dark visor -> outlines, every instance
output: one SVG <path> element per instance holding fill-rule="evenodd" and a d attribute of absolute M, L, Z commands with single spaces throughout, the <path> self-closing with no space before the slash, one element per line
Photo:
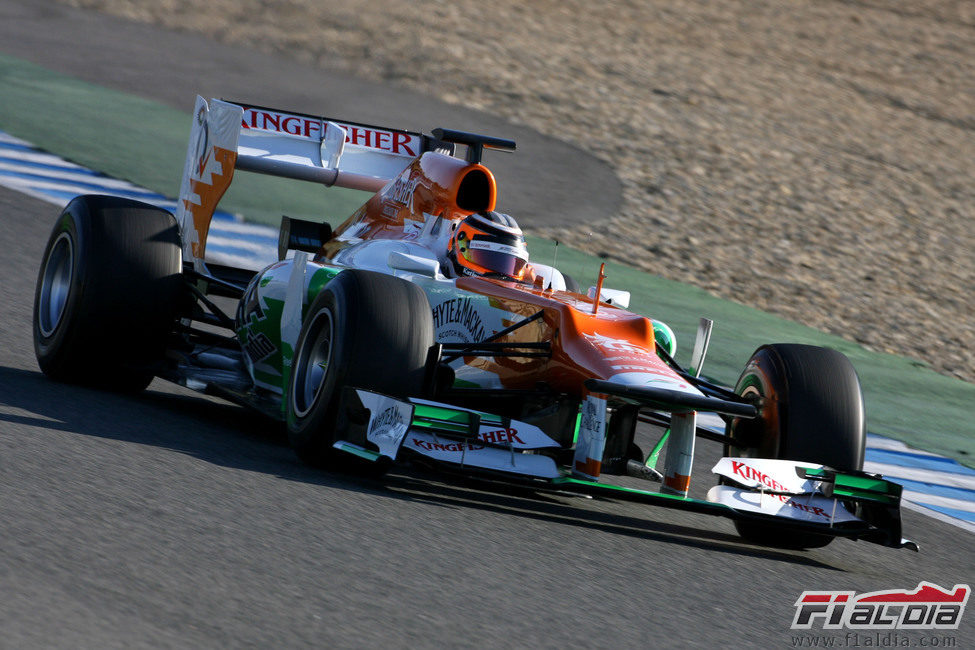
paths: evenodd
<path fill-rule="evenodd" d="M 466 256 L 470 261 L 479 266 L 501 274 L 513 277 L 518 276 L 526 265 L 527 261 L 511 254 L 481 249 L 468 248 Z"/>

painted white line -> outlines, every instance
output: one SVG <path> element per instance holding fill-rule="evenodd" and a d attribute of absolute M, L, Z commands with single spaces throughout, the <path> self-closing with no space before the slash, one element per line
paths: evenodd
<path fill-rule="evenodd" d="M 943 458 L 938 454 L 916 449 L 909 446 L 906 443 L 883 436 L 872 434 L 867 434 L 867 444 L 869 448 L 928 456 L 936 458 Z"/>
<path fill-rule="evenodd" d="M 56 200 L 48 194 L 33 189 L 29 186 L 10 182 L 6 182 L 6 178 L 0 175 L 0 185 L 2 185 L 42 201 L 55 204 L 62 208 L 66 203 L 60 200 Z"/>
<path fill-rule="evenodd" d="M 24 146 L 32 147 L 32 144 L 0 130 L 0 143 L 5 143 L 17 145 Z"/>
<path fill-rule="evenodd" d="M 895 481 L 899 478 L 915 481 L 971 490 L 975 490 L 975 477 L 947 472 L 941 472 L 904 466 L 870 462 L 866 462 L 863 469 L 868 472 L 880 474 Z"/>
<path fill-rule="evenodd" d="M 92 171 L 84 167 L 49 154 L 35 151 L 26 151 L 18 149 L 11 149 L 0 146 L 0 157 L 8 159 L 32 163 L 55 166 L 64 168 L 68 170 L 83 170 L 92 175 Z"/>
<path fill-rule="evenodd" d="M 90 180 L 84 181 L 84 185 L 79 184 L 76 179 L 60 181 L 53 178 L 49 180 L 31 179 L 26 179 L 8 175 L 0 174 L 0 184 L 17 189 L 26 187 L 34 191 L 42 192 L 46 190 L 51 192 L 85 194 L 122 192 L 145 195 L 150 199 L 153 193 L 133 185 L 123 185 L 119 184 L 113 185 L 95 183 Z M 66 205 L 68 201 L 56 196 L 50 196 L 45 200 L 62 206 Z M 90 185 L 100 185 L 99 189 L 94 189 Z"/>
<path fill-rule="evenodd" d="M 265 237 L 276 247 L 278 238 L 278 230 L 269 226 L 258 224 L 254 224 L 226 219 L 218 220 L 215 214 L 214 223 L 219 222 L 222 229 L 226 231 L 246 235 L 253 235 Z"/>
<path fill-rule="evenodd" d="M 211 247 L 219 247 L 231 248 L 242 251 L 251 251 L 262 258 L 272 254 L 273 258 L 264 265 L 277 261 L 277 248 L 257 242 L 251 242 L 228 236 L 221 236 L 221 229 L 212 229 L 207 239 L 207 250 L 209 251 Z M 249 263 L 253 264 L 255 261 L 252 257 Z"/>
<path fill-rule="evenodd" d="M 142 189 L 128 182 L 105 177 L 73 172 L 67 169 L 63 170 L 28 168 L 4 161 L 0 161 L 0 175 L 10 176 L 6 172 L 43 177 L 44 180 L 12 176 L 12 178 L 31 184 L 42 183 L 56 183 L 60 185 L 78 183 L 135 192 L 146 192 Z"/>
<path fill-rule="evenodd" d="M 206 262 L 209 263 L 233 267 L 240 269 L 251 270 L 260 270 L 254 265 L 255 259 L 251 256 L 244 256 L 221 252 L 216 252 L 212 254 L 208 247 Z M 274 260 L 276 262 L 276 253 Z"/>
<path fill-rule="evenodd" d="M 937 506 L 965 512 L 970 512 L 975 513 L 975 502 L 967 500 L 928 494 L 923 492 L 905 489 L 902 494 L 902 498 L 917 504 L 922 505 Z"/>

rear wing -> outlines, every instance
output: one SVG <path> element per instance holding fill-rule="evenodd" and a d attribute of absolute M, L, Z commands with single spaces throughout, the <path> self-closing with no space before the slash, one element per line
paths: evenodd
<path fill-rule="evenodd" d="M 207 234 L 215 209 L 232 181 L 235 169 L 360 190 L 378 192 L 424 152 L 435 151 L 453 155 L 454 145 L 421 133 L 348 122 L 213 99 L 209 103 L 201 97 L 197 97 L 176 214 L 183 238 L 183 259 L 199 268 L 205 256 Z"/>

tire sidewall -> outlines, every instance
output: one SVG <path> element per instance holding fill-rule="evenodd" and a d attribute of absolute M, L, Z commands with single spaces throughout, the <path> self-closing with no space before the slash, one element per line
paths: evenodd
<path fill-rule="evenodd" d="M 754 419 L 734 418 L 728 430 L 732 438 L 748 443 L 745 447 L 737 448 L 725 445 L 725 455 L 759 458 L 779 458 L 783 435 L 787 428 L 787 403 L 782 399 L 775 387 L 783 385 L 777 365 L 772 360 L 766 348 L 760 348 L 752 356 L 735 386 L 735 393 L 755 402 L 759 410 L 759 417 Z"/>
<path fill-rule="evenodd" d="M 434 339 L 432 312 L 425 294 L 417 285 L 392 276 L 371 271 L 352 269 L 337 274 L 317 296 L 308 309 L 295 347 L 284 397 L 289 442 L 302 460 L 311 465 L 337 469 L 333 447 L 342 419 L 340 409 L 342 388 L 351 386 L 402 398 L 415 395 L 421 385 L 427 352 Z M 322 385 L 306 413 L 299 416 L 295 403 L 295 392 L 305 347 L 314 343 L 316 316 L 326 310 L 332 322 L 331 352 Z"/>
<path fill-rule="evenodd" d="M 856 371 L 845 356 L 831 349 L 791 344 L 763 345 L 751 357 L 736 385 L 735 393 L 756 398 L 760 416 L 752 421 L 736 417 L 727 429 L 731 437 L 751 444 L 743 449 L 726 445 L 725 454 L 821 463 L 842 471 L 862 470 L 864 443 L 863 397 Z M 808 400 L 809 377 L 801 377 L 800 368 L 790 367 L 802 356 L 811 358 L 830 380 L 823 383 L 835 392 L 820 386 L 822 394 Z M 816 418 L 821 418 L 821 422 L 809 423 Z"/>
<path fill-rule="evenodd" d="M 331 436 L 322 436 L 320 432 L 334 428 L 337 410 L 337 400 L 333 399 L 337 388 L 343 385 L 347 374 L 349 353 L 348 334 L 355 325 L 345 292 L 339 291 L 330 283 L 319 295 L 308 310 L 308 315 L 297 340 L 290 369 L 286 395 L 286 414 L 289 442 L 303 457 L 307 451 L 313 454 L 322 454 L 331 442 Z M 331 320 L 331 347 L 328 363 L 322 385 L 304 415 L 298 415 L 295 408 L 295 386 L 298 376 L 295 366 L 309 342 L 312 332 L 309 326 L 321 311 L 327 312 Z"/>
<path fill-rule="evenodd" d="M 752 355 L 736 385 L 735 393 L 755 400 L 760 416 L 753 420 L 735 418 L 728 426 L 728 436 L 749 444 L 740 448 L 725 445 L 725 456 L 736 456 L 814 462 L 842 470 L 858 470 L 862 468 L 864 427 L 862 394 L 855 371 L 845 356 L 832 350 L 810 346 L 779 344 L 763 346 Z M 769 546 L 793 549 L 821 548 L 832 542 L 831 536 L 787 529 L 774 522 L 736 521 L 735 527 L 744 539 Z M 817 375 L 826 377 L 817 384 L 809 378 Z M 809 400 L 809 393 L 823 392 Z M 827 398 L 840 401 L 836 405 Z M 819 420 L 810 425 L 814 416 Z"/>
<path fill-rule="evenodd" d="M 38 273 L 33 314 L 33 321 L 35 352 L 42 370 L 46 373 L 61 376 L 69 374 L 61 371 L 61 360 L 68 351 L 77 348 L 75 341 L 84 338 L 85 323 L 83 315 L 78 313 L 79 305 L 84 303 L 83 295 L 90 282 L 88 275 L 91 250 L 89 221 L 78 216 L 77 204 L 70 204 L 57 221 L 47 244 Z M 39 321 L 44 278 L 50 261 L 51 251 L 62 234 L 68 235 L 72 246 L 71 278 L 66 299 L 60 318 L 53 331 L 48 336 L 43 333 Z"/>
<path fill-rule="evenodd" d="M 181 273 L 181 246 L 176 219 L 165 210 L 142 202 L 111 196 L 85 195 L 74 198 L 64 209 L 52 229 L 38 272 L 33 313 L 33 338 L 38 364 L 45 374 L 59 380 L 127 391 L 141 389 L 152 380 L 151 365 L 160 363 L 186 294 Z M 72 246 L 71 275 L 61 316 L 52 331 L 45 334 L 40 324 L 45 278 L 54 248 L 61 237 L 67 237 Z"/>

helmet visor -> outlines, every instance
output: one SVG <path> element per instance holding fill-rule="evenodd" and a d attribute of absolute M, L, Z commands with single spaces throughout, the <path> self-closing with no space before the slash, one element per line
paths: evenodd
<path fill-rule="evenodd" d="M 494 272 L 513 277 L 520 277 L 527 262 L 527 249 L 487 240 L 475 236 L 468 246 L 465 257 L 474 264 Z"/>

